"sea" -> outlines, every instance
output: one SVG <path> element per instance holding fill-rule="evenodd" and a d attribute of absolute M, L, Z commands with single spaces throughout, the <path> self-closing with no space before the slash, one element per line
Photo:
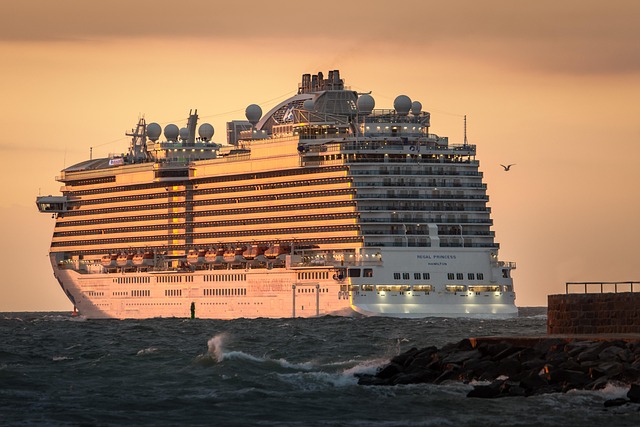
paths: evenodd
<path fill-rule="evenodd" d="M 88 320 L 65 313 L 0 313 L 0 426 L 390 426 L 640 426 L 639 404 L 605 408 L 604 401 L 625 396 L 629 387 L 614 383 L 599 391 L 575 391 L 529 397 L 510 397 L 495 399 L 466 398 L 473 385 L 453 382 L 438 385 L 358 386 L 358 373 L 373 373 L 396 355 L 413 347 L 440 346 L 470 337 L 491 336 L 530 336 L 546 334 L 546 307 L 521 308 L 518 318 L 503 320 L 446 319 L 442 318 L 406 319 L 359 317 L 339 317 L 217 320 L 166 318 L 142 320 Z"/>

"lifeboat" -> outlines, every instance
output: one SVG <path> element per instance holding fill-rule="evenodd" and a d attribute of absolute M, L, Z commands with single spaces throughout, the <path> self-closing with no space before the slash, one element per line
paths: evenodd
<path fill-rule="evenodd" d="M 132 254 L 122 253 L 118 255 L 116 259 L 116 263 L 118 267 L 125 267 L 133 265 L 133 261 L 132 260 L 134 255 Z"/>
<path fill-rule="evenodd" d="M 225 263 L 224 254 L 225 256 L 225 248 L 221 247 L 219 247 L 216 252 L 216 256 L 214 262 L 215 265 L 221 265 Z"/>
<path fill-rule="evenodd" d="M 204 251 L 190 250 L 187 255 L 187 260 L 191 265 L 202 264 L 205 262 L 205 258 L 206 252 Z"/>
<path fill-rule="evenodd" d="M 215 249 L 210 249 L 206 251 L 204 255 L 205 262 L 210 264 L 216 262 L 217 252 Z"/>
<path fill-rule="evenodd" d="M 286 256 L 286 255 L 290 254 L 291 251 L 291 247 L 288 245 L 280 245 L 280 250 L 278 256 L 278 258 L 284 260 Z"/>
<path fill-rule="evenodd" d="M 132 261 L 133 265 L 137 267 L 144 266 L 150 266 L 154 264 L 154 255 L 152 251 L 146 252 L 138 252 L 133 255 Z"/>
<path fill-rule="evenodd" d="M 103 267 L 115 267 L 116 263 L 117 255 L 106 255 L 101 258 L 101 263 Z"/>
<path fill-rule="evenodd" d="M 252 260 L 261 255 L 263 251 L 260 246 L 252 245 L 251 245 L 246 248 L 242 254 L 243 257 L 247 260 Z"/>
<path fill-rule="evenodd" d="M 276 244 L 269 247 L 269 248 L 265 250 L 264 254 L 266 258 L 273 259 L 277 257 L 280 253 L 280 245 Z"/>

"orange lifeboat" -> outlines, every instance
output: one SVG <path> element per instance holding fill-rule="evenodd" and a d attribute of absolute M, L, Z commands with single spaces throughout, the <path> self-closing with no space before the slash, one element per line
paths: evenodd
<path fill-rule="evenodd" d="M 242 254 L 245 259 L 248 260 L 252 260 L 261 255 L 263 251 L 260 246 L 252 245 L 251 245 L 246 248 Z"/>
<path fill-rule="evenodd" d="M 280 246 L 279 244 L 275 244 L 266 249 L 264 253 L 264 254 L 267 258 L 272 259 L 277 257 L 280 253 Z"/>
<path fill-rule="evenodd" d="M 103 267 L 115 267 L 116 263 L 117 255 L 106 255 L 101 258 L 101 263 Z"/>
<path fill-rule="evenodd" d="M 144 266 L 150 266 L 154 264 L 154 254 L 151 250 L 146 252 L 138 252 L 132 256 L 132 261 L 133 265 L 137 267 Z"/>
<path fill-rule="evenodd" d="M 116 261 L 118 267 L 125 267 L 133 265 L 132 258 L 133 260 L 133 254 L 122 253 L 117 256 Z"/>
<path fill-rule="evenodd" d="M 235 249 L 228 249 L 224 252 L 223 257 L 224 261 L 228 263 L 235 261 L 236 251 Z"/>
<path fill-rule="evenodd" d="M 214 263 L 216 260 L 217 255 L 217 251 L 214 249 L 210 249 L 205 252 L 204 257 L 206 263 Z"/>
<path fill-rule="evenodd" d="M 205 255 L 206 255 L 205 251 L 191 250 L 190 250 L 187 255 L 187 260 L 189 263 L 193 265 L 197 264 L 201 264 L 205 262 Z"/>

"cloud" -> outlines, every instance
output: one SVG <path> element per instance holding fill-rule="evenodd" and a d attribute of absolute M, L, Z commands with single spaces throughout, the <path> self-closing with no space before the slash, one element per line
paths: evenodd
<path fill-rule="evenodd" d="M 640 25 L 640 2 L 633 0 L 577 0 L 524 2 L 509 0 L 454 0 L 450 1 L 408 0 L 395 4 L 379 0 L 373 0 L 366 3 L 331 0 L 295 4 L 289 7 L 256 0 L 224 3 L 199 0 L 56 0 L 23 0 L 0 4 L 0 16 L 4 17 L 0 33 L 0 42 L 92 42 L 134 38 L 185 39 L 195 38 L 214 42 L 247 41 L 249 50 L 238 53 L 247 55 L 251 48 L 261 49 L 255 41 L 263 39 L 277 40 L 272 46 L 276 55 L 279 44 L 309 45 L 310 41 L 333 43 L 337 46 L 360 46 L 374 52 L 378 46 L 390 46 L 424 55 L 454 46 L 453 54 L 479 60 L 498 62 L 528 69 L 575 74 L 640 72 Z"/>

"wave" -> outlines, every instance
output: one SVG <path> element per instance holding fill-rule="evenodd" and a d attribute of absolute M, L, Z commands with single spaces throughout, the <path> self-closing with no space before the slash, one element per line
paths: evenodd
<path fill-rule="evenodd" d="M 140 356 L 157 352 L 158 350 L 158 348 L 154 347 L 149 347 L 138 351 L 136 354 L 136 356 Z"/>

